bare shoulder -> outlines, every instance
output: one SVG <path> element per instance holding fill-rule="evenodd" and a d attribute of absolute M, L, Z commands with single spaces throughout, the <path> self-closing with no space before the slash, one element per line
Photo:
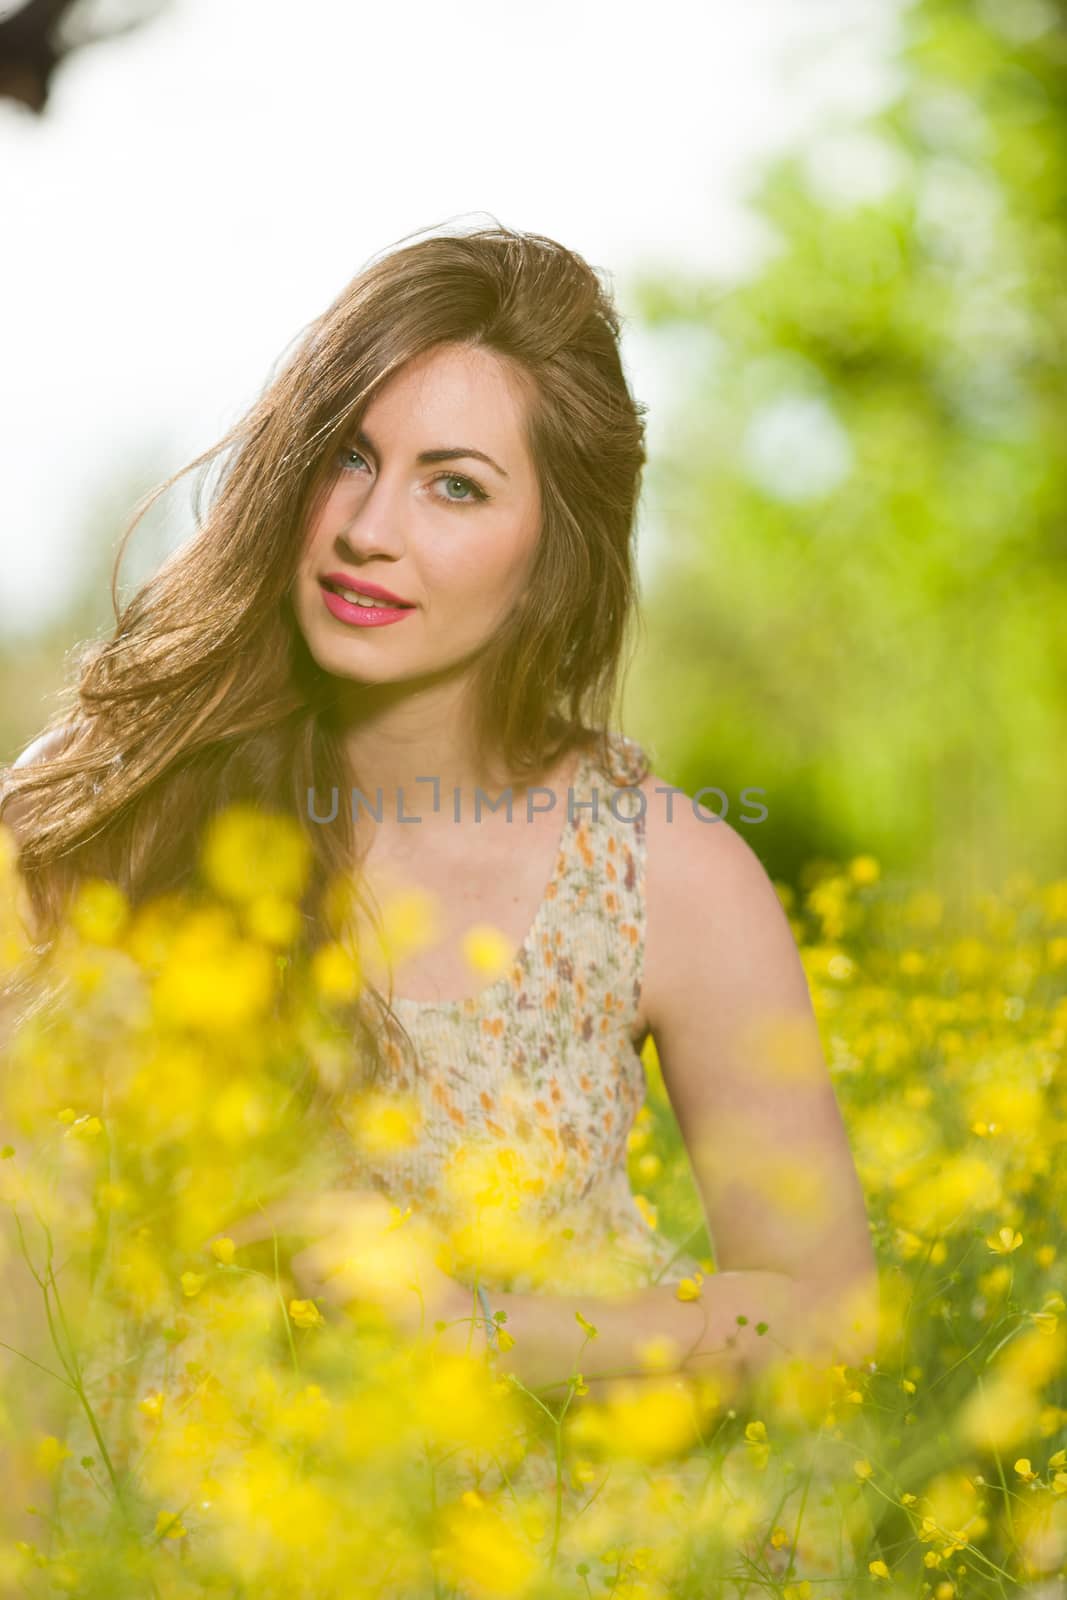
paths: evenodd
<path fill-rule="evenodd" d="M 737 827 L 695 803 L 694 798 L 651 771 L 641 785 L 646 794 L 646 943 L 642 1006 L 643 1021 L 658 1037 L 682 1011 L 693 1014 L 721 983 L 724 995 L 751 981 L 787 1006 L 808 1004 L 807 982 L 789 921 L 773 884 L 756 851 Z"/>
<path fill-rule="evenodd" d="M 39 760 L 49 760 L 60 754 L 70 737 L 73 731 L 69 723 L 57 728 L 48 730 L 36 738 L 19 754 L 11 765 L 15 767 L 21 767 Z"/>
<path fill-rule="evenodd" d="M 669 820 L 661 780 L 651 774 L 648 783 L 646 877 L 646 1013 L 669 1098 L 691 1159 L 721 1273 L 756 1269 L 783 1274 L 795 1285 L 795 1305 L 821 1324 L 844 1361 L 856 1364 L 871 1359 L 877 1322 L 877 1271 L 864 1199 L 828 1068 L 801 956 L 784 908 L 760 858 L 738 829 L 694 807 L 691 797 L 676 789 Z"/>
<path fill-rule="evenodd" d="M 19 837 L 20 823 L 25 811 L 25 801 L 8 793 L 9 786 L 5 773 L 24 768 L 36 762 L 50 760 L 61 754 L 74 731 L 70 723 L 48 730 L 36 738 L 4 769 L 0 769 L 0 821 Z"/>

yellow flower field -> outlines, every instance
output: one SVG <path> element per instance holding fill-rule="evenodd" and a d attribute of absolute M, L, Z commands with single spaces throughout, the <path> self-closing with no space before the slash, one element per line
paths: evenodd
<path fill-rule="evenodd" d="M 0 1311 L 0 1594 L 100 1596 L 342 1597 L 692 1600 L 768 1592 L 788 1597 L 1061 1594 L 1067 1576 L 1067 1339 L 1065 1313 L 1067 883 L 1016 879 L 955 906 L 923 887 L 889 880 L 870 856 L 813 869 L 800 887 L 777 885 L 802 952 L 874 1232 L 883 1284 L 879 1353 L 871 1369 L 778 1363 L 744 1401 L 672 1367 L 670 1350 L 648 1346 L 645 1375 L 592 1395 L 578 1370 L 562 1403 L 495 1374 L 479 1328 L 463 1348 L 442 1345 L 431 1316 L 414 1336 L 396 1320 L 398 1297 L 436 1249 L 438 1262 L 529 1259 L 533 1244 L 519 1198 L 540 1188 L 535 1151 L 512 1150 L 493 1168 L 473 1152 L 456 1189 L 456 1237 L 431 1240 L 418 1215 L 396 1205 L 352 1241 L 350 1299 L 342 1305 L 295 1292 L 282 1236 L 242 1246 L 224 1225 L 301 1184 L 331 1182 L 322 1110 L 336 1090 L 359 964 L 340 941 L 306 962 L 291 958 L 305 860 L 285 820 L 236 812 L 206 845 L 199 892 L 131 910 L 113 884 L 86 883 L 73 907 L 47 987 L 21 987 L 4 1023 L 0 1260 L 9 1288 Z M 681 1281 L 678 1296 L 698 1298 L 715 1260 L 651 1044 L 645 1054 L 650 1093 L 629 1141 L 630 1178 L 646 1221 L 701 1259 L 706 1274 Z M 411 1137 L 406 1107 L 382 1088 L 342 1100 L 347 1132 L 373 1152 Z M 18 927 L 12 838 L 0 829 L 0 965 L 9 982 L 30 970 Z M 802 1175 L 766 1172 L 766 1183 L 803 1186 Z M 592 1303 L 582 1329 L 597 1337 Z"/>

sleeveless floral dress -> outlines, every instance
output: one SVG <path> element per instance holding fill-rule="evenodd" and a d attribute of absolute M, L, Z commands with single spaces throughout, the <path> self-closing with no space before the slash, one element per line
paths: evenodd
<path fill-rule="evenodd" d="M 371 1187 L 451 1229 L 464 1194 L 502 1194 L 552 1247 L 527 1259 L 481 1257 L 477 1276 L 488 1290 L 607 1293 L 656 1281 L 670 1284 L 702 1270 L 702 1263 L 652 1228 L 632 1195 L 627 1172 L 628 1136 L 647 1091 L 637 1023 L 645 952 L 646 818 L 634 785 L 644 770 L 643 753 L 631 740 L 611 733 L 609 774 L 591 752 L 582 752 L 568 797 L 554 869 L 528 933 L 506 971 L 469 1000 L 426 1003 L 396 996 L 391 1003 L 415 1047 L 416 1060 L 393 1038 L 385 1039 L 386 1099 L 407 1107 L 406 1138 L 396 1147 L 373 1149 L 352 1131 L 367 1094 L 358 1083 L 341 1107 L 331 1134 L 338 1183 Z M 835 1496 L 850 1467 L 831 1464 L 824 1439 L 803 1478 L 774 1451 L 753 1477 L 752 1452 L 744 1441 L 731 1450 L 719 1474 L 696 1452 L 648 1469 L 647 1495 L 662 1559 L 692 1591 L 733 1599 L 756 1587 L 750 1562 L 791 1583 L 812 1579 L 823 1597 L 851 1594 L 856 1572 Z M 478 1492 L 531 1495 L 552 1514 L 559 1470 L 550 1440 L 534 1437 L 517 1471 L 481 1473 Z M 108 1375 L 102 1414 L 132 1412 L 138 1397 L 156 1389 L 181 1392 L 182 1346 L 173 1368 Z M 694 1569 L 691 1537 L 708 1526 L 730 1530 L 745 1579 Z M 614 1469 L 621 1509 L 611 1544 L 634 1543 L 638 1560 L 649 1539 L 630 1521 L 635 1505 L 630 1466 Z M 610 1499 L 563 1467 L 559 1503 L 565 1527 L 580 1529 L 589 1498 Z M 94 1443 L 78 1420 L 68 1442 L 91 1454 Z M 194 1536 L 201 1520 L 191 1506 L 182 1519 Z M 778 1535 L 797 1536 L 792 1562 Z M 559 1553 L 565 1565 L 571 1536 L 565 1531 Z M 766 1512 L 751 1518 L 752 1500 Z"/>
<path fill-rule="evenodd" d="M 477 1276 L 487 1288 L 609 1291 L 657 1281 L 674 1282 L 701 1270 L 699 1261 L 654 1230 L 634 1199 L 627 1172 L 628 1138 L 647 1091 L 638 1022 L 644 959 L 646 830 L 643 797 L 633 786 L 643 768 L 641 748 L 619 734 L 608 735 L 613 783 L 584 750 L 560 809 L 565 811 L 555 865 L 533 922 L 507 970 L 470 999 L 436 1002 L 394 997 L 391 1003 L 418 1055 L 411 1065 L 394 1039 L 387 1043 L 388 1091 L 408 1105 L 411 1140 L 395 1151 L 369 1154 L 354 1139 L 341 1164 L 341 1184 L 370 1185 L 446 1227 L 454 1224 L 469 1174 L 478 1174 L 483 1200 L 488 1190 L 545 1234 L 547 1253 L 518 1267 L 483 1254 Z"/>
<path fill-rule="evenodd" d="M 608 1293 L 653 1282 L 674 1283 L 703 1270 L 700 1260 L 651 1227 L 634 1198 L 627 1172 L 627 1140 L 646 1093 L 638 1023 L 646 937 L 646 816 L 636 785 L 648 767 L 642 748 L 619 733 L 608 734 L 609 774 L 591 752 L 582 752 L 570 789 L 555 866 L 536 916 L 507 971 L 472 998 L 427 1003 L 397 996 L 391 1002 L 418 1053 L 415 1066 L 390 1042 L 385 1051 L 391 1091 L 407 1098 L 414 1132 L 401 1149 L 369 1155 L 341 1132 L 342 1182 L 371 1186 L 449 1228 L 465 1191 L 455 1175 L 474 1165 L 484 1197 L 486 1172 L 511 1165 L 536 1176 L 521 1187 L 525 1215 L 556 1247 L 534 1265 L 480 1259 L 477 1276 L 492 1298 L 492 1290 Z M 745 1439 L 728 1453 L 719 1476 L 698 1453 L 648 1471 L 659 1535 L 673 1518 L 680 1573 L 693 1570 L 684 1549 L 697 1524 L 726 1530 L 738 1560 L 707 1578 L 709 1592 L 730 1600 L 754 1587 L 752 1562 L 780 1581 L 817 1583 L 820 1596 L 850 1594 L 858 1572 L 847 1523 L 867 1529 L 856 1503 L 852 1453 L 823 1435 L 806 1438 L 791 1454 L 752 1449 Z M 511 1484 L 553 1501 L 558 1470 L 550 1444 L 536 1441 Z M 563 1516 L 577 1515 L 591 1491 L 563 1471 Z M 491 1471 L 481 1487 L 502 1488 Z"/>

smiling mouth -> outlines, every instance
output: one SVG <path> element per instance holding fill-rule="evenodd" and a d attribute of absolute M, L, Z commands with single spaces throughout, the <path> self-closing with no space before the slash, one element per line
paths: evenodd
<path fill-rule="evenodd" d="M 358 605 L 366 609 L 413 609 L 412 604 L 379 598 L 348 587 L 339 585 L 326 579 L 320 580 L 322 587 L 351 603 Z"/>

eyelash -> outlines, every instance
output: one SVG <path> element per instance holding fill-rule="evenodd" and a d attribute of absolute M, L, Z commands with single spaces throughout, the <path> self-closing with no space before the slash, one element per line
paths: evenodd
<path fill-rule="evenodd" d="M 488 501 L 490 497 L 474 480 L 456 473 L 444 472 L 436 475 L 431 481 L 454 481 L 462 483 L 473 492 L 473 498 L 458 500 L 443 497 L 443 503 L 455 506 L 469 506 Z M 345 463 L 345 457 L 354 455 L 365 461 L 365 457 L 353 447 L 345 447 L 340 451 L 339 459 L 342 471 L 349 470 Z"/>

